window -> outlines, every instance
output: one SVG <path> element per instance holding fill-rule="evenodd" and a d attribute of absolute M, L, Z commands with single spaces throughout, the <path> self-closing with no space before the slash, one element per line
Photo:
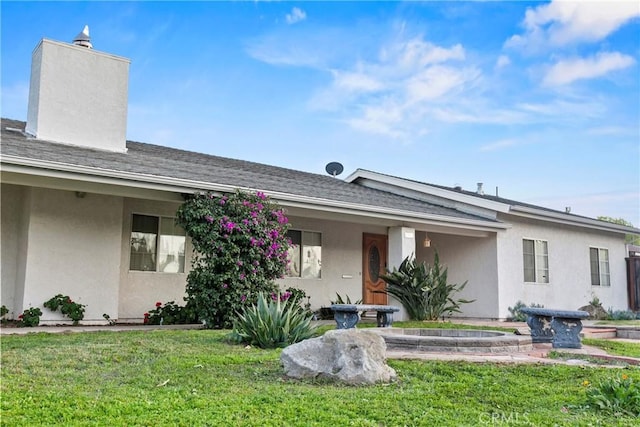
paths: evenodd
<path fill-rule="evenodd" d="M 183 229 L 176 225 L 174 218 L 133 214 L 132 221 L 130 265 L 130 270 L 137 271 L 152 271 L 172 273 L 183 273 L 185 261 L 185 233 Z"/>
<path fill-rule="evenodd" d="M 592 286 L 610 286 L 610 277 L 609 260 L 608 249 L 598 248 L 591 247 L 590 250 L 591 282 Z"/>
<path fill-rule="evenodd" d="M 321 234 L 316 232 L 289 230 L 287 235 L 291 241 L 289 249 L 289 261 L 290 259 L 288 277 L 314 278 L 321 278 Z"/>
<path fill-rule="evenodd" d="M 524 239 L 523 242 L 524 279 L 525 282 L 540 283 L 549 283 L 548 249 L 547 241 L 539 240 Z"/>

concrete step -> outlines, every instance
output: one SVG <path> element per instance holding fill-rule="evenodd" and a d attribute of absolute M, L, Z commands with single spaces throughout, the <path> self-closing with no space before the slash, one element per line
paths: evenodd
<path fill-rule="evenodd" d="M 617 332 L 616 328 L 583 328 L 581 335 L 583 338 L 606 339 L 617 338 Z"/>

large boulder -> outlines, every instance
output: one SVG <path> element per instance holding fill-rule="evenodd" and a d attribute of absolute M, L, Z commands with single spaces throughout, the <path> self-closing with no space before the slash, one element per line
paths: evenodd
<path fill-rule="evenodd" d="M 328 330 L 323 336 L 303 341 L 287 347 L 282 351 L 281 360 L 286 375 L 295 378 L 322 378 L 354 385 L 385 383 L 395 380 L 396 374 L 394 370 L 386 364 L 386 344 L 381 336 L 371 331 L 355 329 Z"/>

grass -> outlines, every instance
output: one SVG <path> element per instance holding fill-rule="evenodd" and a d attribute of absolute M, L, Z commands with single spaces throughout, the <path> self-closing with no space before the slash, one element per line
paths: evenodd
<path fill-rule="evenodd" d="M 504 425 L 630 425 L 637 421 L 627 417 L 611 418 L 589 410 L 577 409 L 585 400 L 584 381 L 594 382 L 619 374 L 618 370 L 570 366 L 477 364 L 457 362 L 411 361 L 390 360 L 388 364 L 397 370 L 399 380 L 394 384 L 363 387 L 350 387 L 314 381 L 294 381 L 284 377 L 279 361 L 280 350 L 263 350 L 226 344 L 225 332 L 205 330 L 177 331 L 164 330 L 143 332 L 105 332 L 54 334 L 43 333 L 2 337 L 1 425 L 128 426 L 314 426 L 337 425 L 366 426 L 447 426 Z M 640 381 L 640 371 L 625 370 L 635 381 Z"/>
<path fill-rule="evenodd" d="M 627 325 L 632 326 L 640 326 L 640 320 L 635 319 L 637 320 L 604 320 L 596 322 L 597 325 L 619 325 L 623 326 Z"/>
<path fill-rule="evenodd" d="M 614 341 L 603 339 L 596 339 L 586 338 L 581 340 L 584 345 L 594 346 L 603 349 L 608 353 L 614 355 L 638 358 L 640 358 L 640 343 L 629 342 L 625 341 Z"/>

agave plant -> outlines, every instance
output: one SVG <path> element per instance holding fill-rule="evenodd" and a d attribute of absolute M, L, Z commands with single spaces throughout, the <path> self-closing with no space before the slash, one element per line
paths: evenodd
<path fill-rule="evenodd" d="M 450 315 L 455 312 L 459 312 L 462 304 L 474 302 L 473 300 L 459 299 L 453 299 L 453 295 L 462 290 L 468 283 L 459 284 L 447 284 L 447 268 L 442 266 L 439 261 L 439 257 L 436 251 L 433 266 L 429 266 L 425 263 L 418 263 L 412 255 L 404 259 L 398 268 L 394 269 L 381 277 L 387 284 L 385 292 L 397 298 L 402 304 L 412 320 L 436 320 L 446 313 Z"/>
<path fill-rule="evenodd" d="M 243 342 L 263 348 L 271 348 L 284 347 L 311 337 L 315 334 L 316 327 L 311 325 L 312 316 L 309 312 L 303 309 L 293 299 L 285 300 L 279 297 L 274 298 L 270 295 L 259 293 L 256 304 L 243 309 L 236 317 L 231 338 L 238 342 Z"/>

